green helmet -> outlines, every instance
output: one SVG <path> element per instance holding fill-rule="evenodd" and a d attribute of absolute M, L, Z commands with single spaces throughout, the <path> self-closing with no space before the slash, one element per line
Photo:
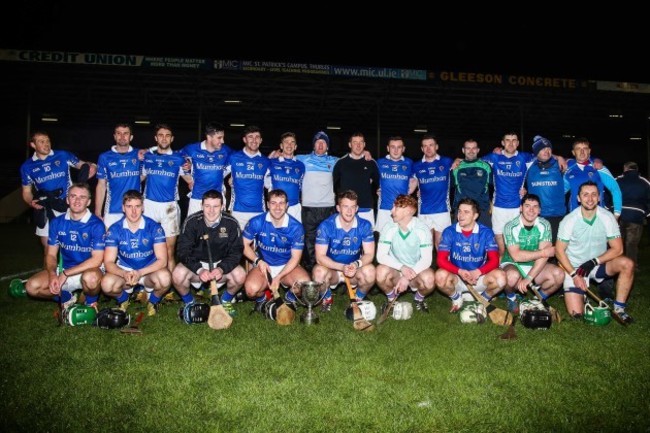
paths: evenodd
<path fill-rule="evenodd" d="M 15 298 L 26 298 L 27 296 L 25 285 L 21 279 L 13 279 L 10 283 L 8 290 L 9 296 Z"/>
<path fill-rule="evenodd" d="M 585 304 L 584 311 L 584 320 L 588 323 L 592 325 L 601 326 L 605 326 L 611 322 L 611 313 L 608 306 L 602 300 L 598 306 L 594 307 L 588 302 Z"/>
<path fill-rule="evenodd" d="M 92 307 L 87 305 L 81 305 L 77 304 L 72 306 L 64 311 L 65 322 L 71 326 L 90 325 L 94 323 L 96 319 L 97 314 L 96 309 Z"/>

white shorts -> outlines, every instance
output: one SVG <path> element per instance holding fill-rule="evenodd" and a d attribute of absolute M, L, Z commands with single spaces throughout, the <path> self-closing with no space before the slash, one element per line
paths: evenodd
<path fill-rule="evenodd" d="M 466 293 L 473 297 L 469 292 L 465 283 L 460 277 L 461 276 L 456 275 L 457 281 L 455 287 L 456 291 L 463 294 Z M 484 282 L 485 275 L 481 275 L 478 279 L 474 287 L 479 293 L 487 289 L 487 287 Z M 464 295 L 464 299 L 466 298 Z"/>
<path fill-rule="evenodd" d="M 334 271 L 337 273 L 338 277 L 338 282 L 334 284 L 330 285 L 330 289 L 334 289 L 340 284 L 345 282 L 345 277 L 342 271 Z M 355 288 L 358 286 L 355 284 L 351 284 L 352 289 L 353 288 Z"/>
<path fill-rule="evenodd" d="M 449 212 L 442 212 L 444 213 L 426 214 L 422 214 L 418 215 L 418 219 L 425 224 L 428 228 L 440 233 L 444 231 L 444 229 L 451 225 L 451 218 Z"/>
<path fill-rule="evenodd" d="M 507 208 L 493 207 L 492 212 L 491 218 L 492 224 L 492 229 L 494 233 L 502 235 L 505 225 L 510 221 L 519 216 L 520 212 L 520 208 Z"/>
<path fill-rule="evenodd" d="M 82 273 L 67 277 L 66 281 L 61 289 L 72 293 L 77 290 L 83 289 L 81 279 L 83 273 Z M 100 271 L 105 274 L 104 264 L 100 265 Z M 57 270 L 57 275 L 60 274 Z"/>
<path fill-rule="evenodd" d="M 199 280 L 200 281 L 191 281 L 190 283 L 193 287 L 197 289 L 200 288 L 203 283 L 203 282 Z M 226 283 L 225 278 L 226 278 L 226 274 L 224 274 L 221 280 L 217 282 L 217 288 L 221 287 Z M 203 269 L 209 270 L 209 263 L 207 262 L 200 262 Z M 218 266 L 220 262 L 221 261 L 213 263 L 213 268 Z M 191 270 L 190 270 L 193 274 L 195 272 Z M 194 274 L 195 275 L 196 275 L 198 279 L 198 275 Z"/>
<path fill-rule="evenodd" d="M 263 212 L 246 212 L 232 211 L 231 214 L 238 222 L 242 231 L 244 230 L 249 220 Z"/>
<path fill-rule="evenodd" d="M 149 293 L 153 291 L 153 288 L 147 287 L 145 287 L 144 282 L 146 276 L 141 276 L 137 283 L 138 284 L 143 286 L 145 291 Z M 129 286 L 123 290 L 125 292 L 129 294 L 133 293 L 134 289 L 134 286 Z M 130 271 L 134 269 L 124 266 L 118 264 L 117 266 L 121 269 L 128 271 Z"/>
<path fill-rule="evenodd" d="M 502 262 L 499 267 L 501 269 L 505 269 L 506 266 L 510 265 L 515 267 L 519 272 L 522 277 L 526 276 L 529 273 L 533 266 L 531 265 L 524 265 L 513 262 Z M 523 271 L 523 276 L 522 274 Z"/>
<path fill-rule="evenodd" d="M 166 237 L 172 237 L 180 235 L 180 208 L 176 202 L 156 202 L 145 198 L 144 203 L 144 215 L 149 217 L 161 224 L 164 230 Z"/>
<path fill-rule="evenodd" d="M 596 278 L 596 274 L 600 267 L 605 265 L 599 265 L 594 267 L 590 273 L 587 277 L 583 277 L 588 288 L 591 279 L 597 283 L 603 282 L 604 278 Z M 565 292 L 571 288 L 574 288 L 575 286 L 573 279 L 569 274 L 565 272 L 565 277 L 563 287 Z"/>
<path fill-rule="evenodd" d="M 104 224 L 107 229 L 112 225 L 117 222 L 124 217 L 123 213 L 116 214 L 118 213 L 107 213 L 109 214 L 105 214 L 103 218 Z"/>
<path fill-rule="evenodd" d="M 371 209 L 370 210 L 362 212 L 358 212 L 357 216 L 370 222 L 372 228 L 374 232 L 375 230 L 375 218 L 374 211 L 375 210 Z"/>
<path fill-rule="evenodd" d="M 190 198 L 189 200 L 188 207 L 187 216 L 189 216 L 193 214 L 202 210 L 202 200 L 200 199 L 196 199 Z"/>
<path fill-rule="evenodd" d="M 386 224 L 393 221 L 392 217 L 391 216 L 391 210 L 389 210 L 379 209 L 378 212 L 375 226 L 374 231 L 381 232 L 381 231 Z"/>
<path fill-rule="evenodd" d="M 35 234 L 40 237 L 48 237 L 49 235 L 49 219 L 47 219 L 46 222 L 45 226 L 43 228 L 39 228 L 37 225 L 36 229 Z M 53 209 L 52 210 L 55 216 L 58 216 L 64 214 L 61 212 L 59 212 Z"/>
<path fill-rule="evenodd" d="M 302 207 L 300 203 L 296 204 L 288 207 L 287 213 L 295 218 L 300 222 L 302 223 L 301 216 Z"/>

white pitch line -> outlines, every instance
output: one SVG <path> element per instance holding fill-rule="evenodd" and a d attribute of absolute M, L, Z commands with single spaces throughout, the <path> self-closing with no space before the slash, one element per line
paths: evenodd
<path fill-rule="evenodd" d="M 6 280 L 7 279 L 11 279 L 22 276 L 28 274 L 36 272 L 40 270 L 40 268 L 36 268 L 34 269 L 25 271 L 18 273 L 13 274 L 1 277 L 0 276 L 0 281 Z"/>

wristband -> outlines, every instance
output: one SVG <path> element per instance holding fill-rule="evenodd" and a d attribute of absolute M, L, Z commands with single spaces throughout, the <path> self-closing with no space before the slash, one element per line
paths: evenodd
<path fill-rule="evenodd" d="M 257 267 L 258 263 L 262 260 L 262 258 L 258 257 L 254 260 L 253 265 L 255 267 Z"/>
<path fill-rule="evenodd" d="M 574 271 L 570 273 L 570 277 L 573 278 L 577 275 L 577 270 L 574 270 Z"/>
<path fill-rule="evenodd" d="M 360 260 L 358 260 L 355 262 L 357 266 L 357 268 L 359 268 L 363 266 L 362 260 L 358 259 Z"/>
<path fill-rule="evenodd" d="M 66 275 L 66 278 L 69 278 L 69 276 L 65 271 L 64 269 L 62 272 L 62 273 L 65 277 Z"/>

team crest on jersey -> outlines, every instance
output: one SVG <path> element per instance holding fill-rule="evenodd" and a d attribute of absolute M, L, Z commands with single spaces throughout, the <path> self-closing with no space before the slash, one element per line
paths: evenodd
<path fill-rule="evenodd" d="M 520 167 L 521 166 L 521 162 L 520 161 L 516 161 L 516 163 L 515 163 L 517 167 Z"/>
<path fill-rule="evenodd" d="M 174 162 L 170 160 L 169 162 L 168 160 L 168 164 L 171 168 L 174 164 Z"/>
<path fill-rule="evenodd" d="M 158 229 L 157 227 L 156 234 L 159 235 L 163 234 L 163 230 L 162 227 L 159 227 Z"/>
<path fill-rule="evenodd" d="M 228 235 L 226 227 L 220 227 L 218 237 L 220 238 L 224 238 L 228 237 Z"/>
<path fill-rule="evenodd" d="M 285 243 L 287 242 L 287 238 L 283 236 L 281 236 L 281 240 L 284 244 Z"/>
<path fill-rule="evenodd" d="M 439 165 L 439 170 L 442 171 L 444 170 L 444 166 L 442 164 L 440 167 Z"/>
<path fill-rule="evenodd" d="M 148 245 L 149 241 L 149 239 L 145 238 L 141 240 L 143 241 L 142 242 L 145 246 Z"/>
<path fill-rule="evenodd" d="M 588 175 L 590 178 L 593 177 L 594 173 L 593 172 L 589 172 Z"/>
<path fill-rule="evenodd" d="M 300 171 L 299 168 L 295 168 L 294 171 L 295 169 L 296 174 L 299 174 Z"/>
<path fill-rule="evenodd" d="M 83 240 L 87 240 L 89 235 L 87 234 L 89 233 L 84 233 L 86 232 L 82 233 L 82 238 Z"/>
<path fill-rule="evenodd" d="M 358 238 L 356 237 L 357 236 L 353 237 L 353 242 L 356 243 L 358 242 Z"/>
<path fill-rule="evenodd" d="M 402 165 L 402 170 L 405 171 L 407 170 L 407 166 L 406 165 Z"/>
<path fill-rule="evenodd" d="M 482 172 L 484 171 L 477 171 L 477 173 L 476 173 L 478 177 L 482 177 L 484 173 Z"/>
<path fill-rule="evenodd" d="M 258 168 L 261 169 L 262 169 L 263 165 L 262 163 L 258 163 Z"/>
<path fill-rule="evenodd" d="M 479 250 L 480 245 L 479 243 L 475 243 L 474 246 L 474 250 L 477 251 Z"/>
<path fill-rule="evenodd" d="M 221 154 L 216 157 L 219 159 L 225 158 L 224 157 L 224 155 L 221 155 Z"/>
<path fill-rule="evenodd" d="M 131 161 L 132 165 L 136 165 L 136 160 L 134 157 Z"/>
<path fill-rule="evenodd" d="M 55 162 L 54 160 L 54 164 L 58 167 L 59 165 L 60 167 L 61 161 L 57 160 Z"/>

